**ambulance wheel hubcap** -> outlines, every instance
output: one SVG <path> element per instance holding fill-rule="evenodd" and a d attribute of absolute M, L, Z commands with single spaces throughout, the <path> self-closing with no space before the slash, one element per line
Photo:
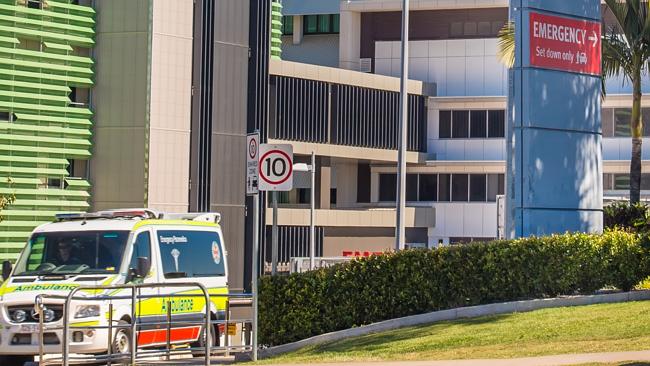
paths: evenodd
<path fill-rule="evenodd" d="M 129 351 L 130 345 L 130 341 L 127 335 L 122 331 L 121 331 L 116 335 L 115 339 L 116 351 L 120 353 L 128 353 Z"/>

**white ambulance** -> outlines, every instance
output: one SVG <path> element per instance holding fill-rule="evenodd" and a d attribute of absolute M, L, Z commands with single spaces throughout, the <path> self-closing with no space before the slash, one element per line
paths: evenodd
<path fill-rule="evenodd" d="M 39 226 L 34 231 L 14 267 L 8 262 L 3 263 L 2 273 L 4 281 L 0 287 L 0 366 L 22 365 L 40 352 L 39 315 L 35 308 L 35 301 L 38 294 L 66 295 L 79 286 L 103 286 L 136 283 L 202 283 L 211 294 L 227 294 L 228 268 L 222 232 L 219 226 L 219 213 L 185 214 L 165 214 L 146 209 L 130 209 L 84 214 L 69 214 L 57 215 L 57 221 Z M 165 320 L 170 306 L 173 321 L 182 325 L 174 326 L 169 333 L 169 342 L 173 345 L 201 343 L 204 327 L 198 324 L 207 312 L 205 297 L 182 297 L 177 294 L 201 294 L 200 288 L 160 288 L 152 286 L 138 290 L 138 298 L 134 311 L 129 300 L 115 300 L 110 297 L 130 295 L 131 289 L 104 291 L 107 300 L 96 301 L 97 291 L 79 290 L 78 297 L 95 297 L 94 301 L 73 300 L 70 305 L 69 333 L 64 335 L 62 329 L 64 300 L 44 298 L 43 322 L 44 320 L 43 348 L 45 354 L 61 354 L 63 336 L 68 337 L 70 354 L 106 354 L 110 345 L 112 354 L 131 352 L 133 334 L 127 325 L 135 321 L 138 326 L 136 341 L 138 348 L 166 346 L 168 334 L 166 327 L 158 324 Z M 210 298 L 210 311 L 213 319 L 222 318 L 225 310 L 225 297 Z M 114 327 L 110 343 L 108 338 L 108 329 L 82 329 L 89 326 L 107 326 L 110 317 Z M 167 298 L 145 297 L 173 293 L 177 296 Z M 113 310 L 112 318 L 108 313 L 110 303 Z M 214 345 L 220 337 L 212 336 Z M 219 334 L 218 327 L 210 333 Z M 137 316 L 132 320 L 132 310 Z"/>

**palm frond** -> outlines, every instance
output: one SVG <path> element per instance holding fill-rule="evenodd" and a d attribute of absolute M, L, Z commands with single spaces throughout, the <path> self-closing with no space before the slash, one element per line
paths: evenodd
<path fill-rule="evenodd" d="M 515 29 L 514 22 L 509 21 L 501 29 L 498 34 L 498 47 L 497 56 L 502 64 L 503 64 L 509 68 L 513 68 L 515 61 Z"/>

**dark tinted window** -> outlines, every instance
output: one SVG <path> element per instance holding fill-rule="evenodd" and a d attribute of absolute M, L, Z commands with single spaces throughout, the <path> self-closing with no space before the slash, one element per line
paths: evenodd
<path fill-rule="evenodd" d="M 470 138 L 485 138 L 487 135 L 487 113 L 484 111 L 472 111 L 470 115 Z"/>
<path fill-rule="evenodd" d="M 439 177 L 439 189 L 438 200 L 442 202 L 447 202 L 451 201 L 450 196 L 451 174 L 440 174 Z"/>
<path fill-rule="evenodd" d="M 439 138 L 451 138 L 451 111 L 440 111 L 439 116 L 440 117 L 439 122 Z"/>
<path fill-rule="evenodd" d="M 475 202 L 486 202 L 486 175 L 482 174 L 471 174 L 470 177 L 470 201 Z"/>
<path fill-rule="evenodd" d="M 650 174 L 644 173 L 641 177 L 641 190 L 650 190 Z"/>
<path fill-rule="evenodd" d="M 494 110 L 492 111 L 488 111 L 488 138 L 501 138 L 505 137 L 505 110 Z"/>
<path fill-rule="evenodd" d="M 468 202 L 468 174 L 452 174 L 452 201 L 457 202 Z"/>
<path fill-rule="evenodd" d="M 469 138 L 469 111 L 453 111 L 452 118 L 452 138 Z"/>
<path fill-rule="evenodd" d="M 621 109 L 616 109 L 614 117 L 615 126 L 614 137 L 631 137 L 631 129 L 630 125 L 631 115 L 631 109 L 623 108 Z"/>
<path fill-rule="evenodd" d="M 9 119 L 10 115 L 9 112 L 1 111 L 0 112 L 0 121 L 9 121 L 10 117 Z"/>
<path fill-rule="evenodd" d="M 630 178 L 629 174 L 615 174 L 614 177 L 614 189 L 617 190 L 629 190 L 630 188 Z"/>
<path fill-rule="evenodd" d="M 163 271 L 166 278 L 221 276 L 225 275 L 224 257 L 221 240 L 217 232 L 205 231 L 175 230 L 161 230 L 157 233 L 159 242 Z"/>
<path fill-rule="evenodd" d="M 283 16 L 282 21 L 282 31 L 283 35 L 292 35 L 293 33 L 293 16 Z"/>
<path fill-rule="evenodd" d="M 396 201 L 396 174 L 380 174 L 379 177 L 380 178 L 379 185 L 379 202 L 392 202 Z"/>
<path fill-rule="evenodd" d="M 303 17 L 304 25 L 304 32 L 305 34 L 314 33 L 318 33 L 318 16 L 316 15 L 308 15 Z"/>
<path fill-rule="evenodd" d="M 419 201 L 427 201 L 431 202 L 433 201 L 437 201 L 437 174 L 421 174 L 419 178 Z"/>
<path fill-rule="evenodd" d="M 137 258 L 141 257 L 151 259 L 150 232 L 143 232 L 138 235 L 135 242 L 134 241 L 133 251 L 129 268 L 137 268 Z"/>
<path fill-rule="evenodd" d="M 414 202 L 418 200 L 417 196 L 418 192 L 418 175 L 416 174 L 407 174 L 406 179 L 406 199 L 407 201 Z"/>

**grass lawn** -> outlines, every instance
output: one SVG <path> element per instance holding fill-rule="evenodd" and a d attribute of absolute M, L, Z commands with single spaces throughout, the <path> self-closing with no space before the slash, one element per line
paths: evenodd
<path fill-rule="evenodd" d="M 431 325 L 407 328 L 355 338 L 303 349 L 296 352 L 265 360 L 259 363 L 282 363 L 405 360 L 442 360 L 461 359 L 510 358 L 575 353 L 634 351 L 650 349 L 650 301 L 538 310 L 533 312 L 494 316 L 438 323 Z M 619 365 L 645 365 L 627 362 Z"/>

